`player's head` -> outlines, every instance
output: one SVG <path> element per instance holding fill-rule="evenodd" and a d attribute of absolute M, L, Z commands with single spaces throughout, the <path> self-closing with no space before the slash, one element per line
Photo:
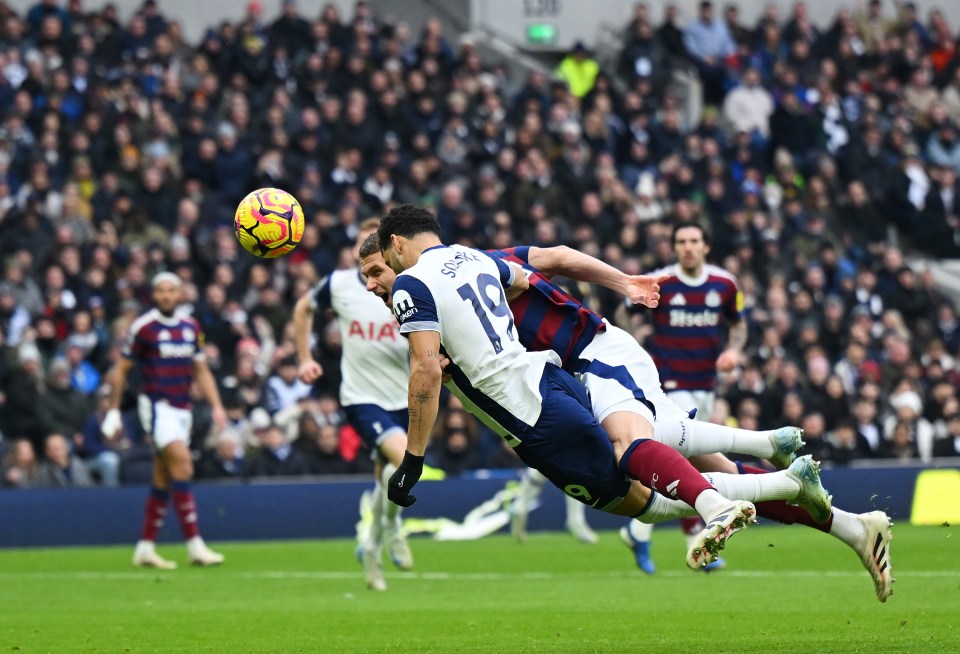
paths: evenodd
<path fill-rule="evenodd" d="M 165 315 L 172 315 L 179 304 L 181 299 L 182 283 L 179 277 L 171 272 L 161 272 L 154 276 L 151 283 L 153 292 L 153 300 L 158 310 Z"/>
<path fill-rule="evenodd" d="M 710 250 L 710 235 L 702 225 L 695 223 L 685 223 L 674 226 L 672 237 L 672 245 L 678 262 L 685 273 L 693 275 L 699 274 Z"/>
<path fill-rule="evenodd" d="M 414 265 L 423 249 L 439 242 L 440 229 L 438 221 L 432 213 L 424 207 L 408 204 L 403 204 L 391 209 L 381 222 L 378 232 L 381 249 L 385 261 L 395 272 L 399 273 Z"/>
<path fill-rule="evenodd" d="M 366 283 L 366 289 L 379 297 L 389 308 L 391 301 L 391 293 L 396 274 L 385 262 L 380 246 L 379 234 L 373 231 L 361 245 L 359 249 L 360 271 Z"/>
<path fill-rule="evenodd" d="M 359 224 L 357 240 L 356 240 L 353 252 L 355 258 L 358 262 L 360 258 L 359 251 L 362 245 L 371 234 L 375 234 L 379 228 L 380 224 L 380 218 L 369 218 L 364 220 Z"/>

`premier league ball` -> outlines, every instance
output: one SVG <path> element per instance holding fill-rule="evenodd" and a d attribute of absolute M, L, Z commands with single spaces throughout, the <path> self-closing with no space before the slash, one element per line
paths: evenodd
<path fill-rule="evenodd" d="M 298 245 L 304 233 L 305 220 L 302 208 L 294 196 L 284 190 L 273 188 L 261 188 L 250 193 L 240 202 L 235 214 L 235 233 L 242 246 L 253 255 L 263 258 L 275 258 L 287 255 Z"/>

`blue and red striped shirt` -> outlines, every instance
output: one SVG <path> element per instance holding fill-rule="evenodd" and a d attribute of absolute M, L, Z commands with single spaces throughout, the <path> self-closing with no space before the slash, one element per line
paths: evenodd
<path fill-rule="evenodd" d="M 142 379 L 141 393 L 156 401 L 165 401 L 172 406 L 185 409 L 190 407 L 190 390 L 193 377 L 193 362 L 202 357 L 203 336 L 196 321 L 191 316 L 166 316 L 156 309 L 152 309 L 135 320 L 131 325 L 127 341 L 123 349 L 124 356 L 139 363 Z"/>
<path fill-rule="evenodd" d="M 672 276 L 661 285 L 659 307 L 652 312 L 654 332 L 651 353 L 657 366 L 664 390 L 714 390 L 717 379 L 716 359 L 725 347 L 727 325 L 738 323 L 743 317 L 743 298 L 735 278 L 723 269 L 713 265 L 706 265 L 699 279 L 691 279 L 682 274 L 679 265 L 675 264 L 649 274 Z"/>
<path fill-rule="evenodd" d="M 553 350 L 560 356 L 564 369 L 574 373 L 581 352 L 591 343 L 596 334 L 606 329 L 603 319 L 576 299 L 551 282 L 530 265 L 528 260 L 530 245 L 501 250 L 490 250 L 486 252 L 491 257 L 518 264 L 531 273 L 529 277 L 530 289 L 509 303 L 515 322 L 520 342 L 529 350 L 536 351 Z"/>

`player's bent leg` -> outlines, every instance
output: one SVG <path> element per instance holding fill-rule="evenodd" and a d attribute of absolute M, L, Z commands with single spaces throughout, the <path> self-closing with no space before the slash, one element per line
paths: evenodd
<path fill-rule="evenodd" d="M 186 440 L 173 440 L 164 447 L 161 454 L 171 479 L 170 487 L 172 500 L 186 544 L 190 563 L 199 566 L 214 566 L 224 563 L 224 556 L 208 547 L 200 534 L 196 503 L 190 486 L 193 475 L 193 466 L 191 454 Z"/>

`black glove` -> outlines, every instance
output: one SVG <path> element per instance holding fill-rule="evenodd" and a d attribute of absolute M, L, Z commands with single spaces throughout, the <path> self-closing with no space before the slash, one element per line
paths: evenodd
<path fill-rule="evenodd" d="M 387 489 L 388 499 L 392 502 L 402 507 L 408 507 L 416 502 L 416 497 L 410 494 L 410 491 L 420 478 L 423 469 L 424 457 L 411 454 L 409 451 L 405 451 L 404 457 L 399 467 L 392 475 L 389 480 Z"/>

